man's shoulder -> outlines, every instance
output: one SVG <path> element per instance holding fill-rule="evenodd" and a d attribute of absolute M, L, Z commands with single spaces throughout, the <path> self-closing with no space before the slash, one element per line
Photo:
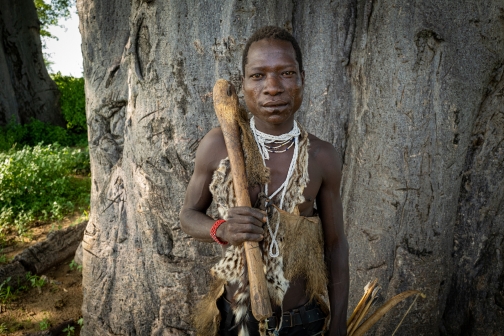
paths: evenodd
<path fill-rule="evenodd" d="M 310 133 L 308 133 L 308 137 L 310 145 L 310 154 L 316 157 L 326 158 L 333 157 L 339 157 L 339 154 L 335 147 L 330 143 L 321 139 Z"/>
<path fill-rule="evenodd" d="M 223 147 L 225 148 L 225 144 L 223 135 L 222 130 L 219 126 L 215 128 L 211 129 L 203 138 L 200 143 L 200 147 L 202 145 L 207 145 Z"/>
<path fill-rule="evenodd" d="M 340 171 L 342 163 L 341 156 L 337 149 L 330 143 L 319 138 L 314 135 L 309 133 L 308 138 L 310 143 L 310 147 L 309 151 L 310 157 L 314 162 L 322 168 L 333 170 L 335 169 Z"/>
<path fill-rule="evenodd" d="M 203 138 L 200 142 L 196 154 L 196 164 L 201 164 L 212 170 L 216 169 L 218 165 L 221 160 L 227 157 L 227 152 L 223 134 L 221 128 L 217 127 L 209 131 Z"/>

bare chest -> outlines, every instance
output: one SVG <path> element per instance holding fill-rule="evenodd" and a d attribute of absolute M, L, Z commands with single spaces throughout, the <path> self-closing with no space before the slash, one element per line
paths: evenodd
<path fill-rule="evenodd" d="M 270 160 L 265 160 L 266 165 L 270 170 L 270 182 L 267 187 L 267 193 L 269 197 L 286 181 L 293 154 L 292 150 L 282 153 L 270 153 Z M 298 206 L 301 215 L 306 216 L 311 216 L 313 212 L 315 200 L 319 191 L 321 183 L 321 178 L 319 170 L 314 161 L 309 156 L 308 167 L 308 171 L 310 179 L 307 186 L 303 191 L 303 195 L 306 201 Z M 249 191 L 252 204 L 256 204 L 258 195 L 261 190 L 265 191 L 265 186 L 250 186 Z M 272 199 L 275 204 L 279 204 L 281 195 L 281 191 Z"/>

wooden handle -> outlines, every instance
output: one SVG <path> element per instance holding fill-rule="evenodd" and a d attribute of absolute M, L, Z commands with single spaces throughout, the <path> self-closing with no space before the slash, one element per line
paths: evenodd
<path fill-rule="evenodd" d="M 231 168 L 232 177 L 238 206 L 251 206 L 246 176 L 244 157 L 240 141 L 240 129 L 237 121 L 239 110 L 239 102 L 233 85 L 224 79 L 219 79 L 216 83 L 213 89 L 213 98 L 215 111 L 219 121 L 224 137 Z M 251 306 L 253 315 L 258 321 L 262 321 L 271 316 L 272 312 L 263 266 L 259 245 L 257 242 L 245 242 L 244 247 L 247 261 L 250 290 Z"/>

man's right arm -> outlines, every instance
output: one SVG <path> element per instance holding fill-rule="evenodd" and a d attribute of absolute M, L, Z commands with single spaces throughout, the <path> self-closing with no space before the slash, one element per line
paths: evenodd
<path fill-rule="evenodd" d="M 206 215 L 206 212 L 212 201 L 212 196 L 209 189 L 213 174 L 218 167 L 221 160 L 227 156 L 227 151 L 221 129 L 217 128 L 212 130 L 202 139 L 196 153 L 195 166 L 194 172 L 187 188 L 184 204 L 181 210 L 180 215 L 181 227 L 183 231 L 197 240 L 209 242 L 213 241 L 210 235 L 210 230 L 216 220 Z M 217 236 L 220 240 L 229 242 L 230 244 L 238 245 L 246 241 L 259 241 L 263 239 L 262 235 L 263 231 L 262 226 L 265 219 L 264 213 L 257 209 L 246 207 L 236 207 L 230 209 L 228 215 L 227 222 L 220 226 L 217 232 Z"/>

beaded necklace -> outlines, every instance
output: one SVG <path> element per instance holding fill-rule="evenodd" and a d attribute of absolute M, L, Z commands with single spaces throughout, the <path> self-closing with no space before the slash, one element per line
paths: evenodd
<path fill-rule="evenodd" d="M 264 133 L 256 129 L 254 117 L 250 118 L 250 126 L 261 155 L 264 165 L 266 166 L 265 160 L 269 160 L 269 152 L 275 153 L 284 152 L 294 145 L 294 152 L 290 163 L 288 172 L 285 180 L 276 191 L 269 195 L 268 194 L 268 184 L 265 185 L 265 194 L 271 199 L 281 192 L 279 208 L 282 209 L 285 195 L 287 187 L 295 169 L 299 152 L 299 140 L 300 130 L 296 121 L 295 120 L 293 128 L 290 132 L 277 136 Z M 269 250 L 270 257 L 277 257 L 279 254 L 279 248 L 276 238 L 279 226 L 279 221 L 277 221 L 274 233 L 272 230 L 268 218 L 267 225 L 272 241 Z M 282 151 L 275 151 L 271 148 L 269 151 L 268 147 L 275 148 L 270 144 L 275 144 L 280 147 L 289 143 L 292 142 L 287 148 Z"/>
<path fill-rule="evenodd" d="M 278 145 L 274 146 L 271 146 L 265 145 L 266 149 L 271 153 L 284 153 L 294 145 L 294 138 L 290 139 L 292 140 L 288 140 L 280 143 L 274 142 Z M 278 150 L 278 148 L 280 148 L 285 145 L 289 145 L 287 147 L 282 150 Z"/>

